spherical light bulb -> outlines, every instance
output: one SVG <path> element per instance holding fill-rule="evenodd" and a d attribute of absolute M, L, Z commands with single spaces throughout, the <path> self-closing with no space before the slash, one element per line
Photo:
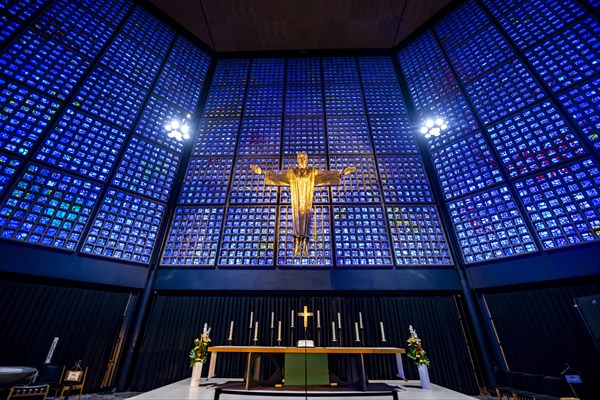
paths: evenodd
<path fill-rule="evenodd" d="M 427 119 L 425 122 L 425 126 L 429 128 L 433 127 L 434 123 L 434 121 L 430 119 Z"/>
<path fill-rule="evenodd" d="M 441 129 L 442 130 L 446 130 L 448 127 L 448 125 L 444 123 L 443 124 L 442 123 L 440 127 Z"/>
<path fill-rule="evenodd" d="M 426 134 L 428 131 L 427 127 L 422 127 L 420 130 L 420 131 L 422 134 Z"/>
<path fill-rule="evenodd" d="M 188 125 L 184 125 L 181 127 L 181 131 L 185 134 L 188 134 L 189 132 L 189 127 Z"/>
<path fill-rule="evenodd" d="M 183 139 L 187 140 L 188 138 L 189 140 L 190 136 L 187 132 L 184 132 L 183 135 Z"/>
<path fill-rule="evenodd" d="M 441 118 L 437 118 L 435 121 L 435 124 L 438 125 L 438 126 L 443 124 L 444 122 L 445 121 Z"/>
<path fill-rule="evenodd" d="M 435 127 L 430 130 L 430 131 L 432 135 L 437 136 L 440 134 L 440 128 L 436 127 Z"/>
<path fill-rule="evenodd" d="M 172 127 L 171 124 L 166 124 L 164 127 L 166 131 L 170 132 L 172 131 Z"/>
<path fill-rule="evenodd" d="M 172 128 L 176 130 L 179 129 L 179 121 L 175 120 L 174 119 L 171 123 Z"/>

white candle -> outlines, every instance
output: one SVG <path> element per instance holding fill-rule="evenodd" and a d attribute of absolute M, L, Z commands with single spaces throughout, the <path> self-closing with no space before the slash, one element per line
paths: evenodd
<path fill-rule="evenodd" d="M 338 312 L 337 317 L 338 315 L 338 328 L 341 329 L 342 329 L 341 318 L 341 313 Z"/>
<path fill-rule="evenodd" d="M 206 333 L 207 331 L 207 323 L 205 323 L 203 327 L 203 333 Z"/>
<path fill-rule="evenodd" d="M 332 341 L 336 341 L 335 324 L 334 320 L 333 322 L 332 320 Z"/>
<path fill-rule="evenodd" d="M 380 327 L 381 331 L 382 341 L 386 341 L 385 337 L 384 328 L 383 322 L 380 322 Z"/>
<path fill-rule="evenodd" d="M 355 322 L 355 327 L 356 341 L 359 342 L 360 340 L 359 333 L 359 329 L 358 322 Z"/>
<path fill-rule="evenodd" d="M 294 328 L 294 310 L 292 310 L 291 313 L 291 328 Z"/>
<path fill-rule="evenodd" d="M 253 312 L 251 312 L 250 316 L 250 320 L 249 327 L 251 330 L 253 323 Z"/>
<path fill-rule="evenodd" d="M 273 329 L 274 327 L 274 312 L 272 312 L 271 319 L 271 324 L 270 328 Z"/>
<path fill-rule="evenodd" d="M 317 328 L 321 328 L 320 323 L 320 310 L 317 310 Z"/>
<path fill-rule="evenodd" d="M 277 340 L 280 341 L 281 341 L 281 321 L 278 321 L 278 335 Z"/>
<path fill-rule="evenodd" d="M 359 312 L 359 317 L 360 329 L 361 329 L 365 328 L 363 326 L 362 314 L 363 313 Z"/>
<path fill-rule="evenodd" d="M 234 321 L 232 320 L 230 324 L 230 327 L 228 340 L 232 340 L 233 329 L 234 325 Z"/>
<path fill-rule="evenodd" d="M 258 340 L 258 321 L 255 322 L 255 326 L 254 339 L 255 341 Z"/>

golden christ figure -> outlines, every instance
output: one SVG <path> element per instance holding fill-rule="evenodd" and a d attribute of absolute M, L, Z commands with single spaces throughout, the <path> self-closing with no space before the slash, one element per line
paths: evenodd
<path fill-rule="evenodd" d="M 263 171 L 262 168 L 255 165 L 251 165 L 252 170 L 259 175 L 265 174 L 265 185 L 285 186 L 289 186 L 291 191 L 293 238 L 294 253 L 297 255 L 308 254 L 308 248 L 314 187 L 321 186 L 339 185 L 342 176 L 355 172 L 356 168 L 352 166 L 347 167 L 341 172 L 319 170 L 313 167 L 308 167 L 308 154 L 300 151 L 297 155 L 297 162 L 298 166 L 282 172 L 271 172 Z"/>

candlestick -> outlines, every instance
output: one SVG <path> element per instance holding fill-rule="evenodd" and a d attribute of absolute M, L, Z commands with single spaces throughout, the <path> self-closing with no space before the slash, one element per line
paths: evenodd
<path fill-rule="evenodd" d="M 281 341 L 281 321 L 278 321 L 278 336 L 277 340 L 280 341 Z"/>
<path fill-rule="evenodd" d="M 251 330 L 253 323 L 253 310 L 250 315 L 249 329 L 250 328 Z"/>
<path fill-rule="evenodd" d="M 363 313 L 359 312 L 359 317 L 360 329 L 361 329 L 365 328 L 363 326 L 362 314 Z"/>
<path fill-rule="evenodd" d="M 317 310 L 317 328 L 321 328 L 320 321 L 320 310 Z"/>
<path fill-rule="evenodd" d="M 230 324 L 229 335 L 228 340 L 232 340 L 233 329 L 234 325 L 234 321 L 232 320 Z"/>
<path fill-rule="evenodd" d="M 338 315 L 338 329 L 342 330 L 340 329 L 342 329 L 341 318 L 341 313 L 338 312 L 337 317 Z"/>
<path fill-rule="evenodd" d="M 291 313 L 291 326 L 289 327 L 294 328 L 294 310 L 292 310 Z"/>
<path fill-rule="evenodd" d="M 271 319 L 271 324 L 270 328 L 273 329 L 274 327 L 274 312 L 272 312 Z"/>
<path fill-rule="evenodd" d="M 380 322 L 380 326 L 382 339 L 382 342 L 386 342 L 384 328 L 383 322 Z"/>
<path fill-rule="evenodd" d="M 256 320 L 255 325 L 254 340 L 257 341 L 258 339 L 258 320 L 257 322 Z"/>
<path fill-rule="evenodd" d="M 356 341 L 359 342 L 360 342 L 359 329 L 358 322 L 355 322 L 355 327 Z"/>
<path fill-rule="evenodd" d="M 332 342 L 336 342 L 335 323 L 334 320 L 333 322 L 332 320 Z"/>

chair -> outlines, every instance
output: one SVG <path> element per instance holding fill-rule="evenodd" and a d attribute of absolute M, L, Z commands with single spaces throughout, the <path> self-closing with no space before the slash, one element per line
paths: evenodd
<path fill-rule="evenodd" d="M 67 397 L 72 394 L 78 392 L 78 399 L 80 399 L 83 391 L 88 370 L 88 367 L 82 370 L 80 369 L 75 369 L 67 370 L 64 376 L 62 382 L 58 386 L 56 393 L 55 398 L 62 398 L 66 392 Z"/>
<path fill-rule="evenodd" d="M 22 400 L 45 400 L 49 392 L 50 386 L 46 384 L 41 385 L 21 386 L 15 386 L 11 387 L 7 400 L 17 399 Z"/>

